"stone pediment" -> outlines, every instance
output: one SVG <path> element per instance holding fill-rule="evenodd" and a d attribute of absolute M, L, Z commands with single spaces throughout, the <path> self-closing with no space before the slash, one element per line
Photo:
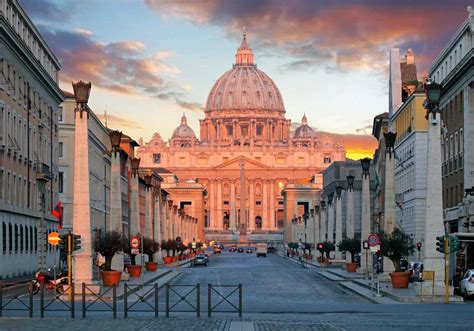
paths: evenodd
<path fill-rule="evenodd" d="M 238 156 L 221 164 L 216 166 L 215 169 L 226 169 L 230 170 L 235 169 L 240 169 L 241 167 L 241 163 L 242 157 L 245 165 L 243 169 L 248 170 L 269 169 L 269 167 L 261 163 L 251 159 L 244 157 Z"/>

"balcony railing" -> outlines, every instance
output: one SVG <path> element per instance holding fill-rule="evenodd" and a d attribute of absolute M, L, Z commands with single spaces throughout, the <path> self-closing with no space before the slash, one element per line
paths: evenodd
<path fill-rule="evenodd" d="M 36 165 L 36 179 L 39 181 L 43 181 L 47 182 L 47 181 L 51 180 L 51 173 L 49 165 L 45 164 L 46 163 L 37 162 Z"/>

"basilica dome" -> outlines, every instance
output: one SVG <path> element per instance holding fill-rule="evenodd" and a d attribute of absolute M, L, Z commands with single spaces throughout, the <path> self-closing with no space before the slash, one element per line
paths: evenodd
<path fill-rule="evenodd" d="M 295 131 L 294 138 L 297 139 L 302 139 L 311 138 L 315 137 L 315 132 L 308 124 L 306 116 L 304 115 L 302 119 L 302 123 Z"/>
<path fill-rule="evenodd" d="M 181 119 L 181 124 L 174 130 L 172 135 L 172 139 L 177 139 L 196 138 L 195 134 L 192 128 L 187 125 L 187 119 L 185 115 L 184 113 Z"/>
<path fill-rule="evenodd" d="M 235 55 L 236 61 L 232 69 L 226 72 L 216 81 L 209 94 L 205 108 L 205 112 L 232 110 L 265 110 L 271 112 L 285 112 L 283 100 L 278 88 L 271 78 L 257 67 L 254 63 L 254 57 L 251 49 L 248 45 L 245 32 L 244 32 L 242 42 Z"/>

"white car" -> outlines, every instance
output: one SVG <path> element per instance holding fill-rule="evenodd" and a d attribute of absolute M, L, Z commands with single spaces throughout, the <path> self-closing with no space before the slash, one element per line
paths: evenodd
<path fill-rule="evenodd" d="M 466 271 L 463 277 L 460 282 L 460 291 L 465 300 L 467 300 L 469 296 L 473 296 L 474 294 L 474 269 L 471 269 Z"/>

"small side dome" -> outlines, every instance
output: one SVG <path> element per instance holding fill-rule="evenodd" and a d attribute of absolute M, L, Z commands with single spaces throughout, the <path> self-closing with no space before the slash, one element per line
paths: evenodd
<path fill-rule="evenodd" d="M 192 129 L 192 128 L 187 125 L 187 119 L 184 113 L 181 119 L 181 124 L 174 130 L 172 135 L 172 139 L 195 138 L 197 137 Z"/>
<path fill-rule="evenodd" d="M 315 133 L 313 129 L 309 126 L 305 114 L 304 115 L 302 119 L 302 124 L 296 130 L 294 136 L 295 139 L 304 139 L 311 138 L 315 137 Z"/>

